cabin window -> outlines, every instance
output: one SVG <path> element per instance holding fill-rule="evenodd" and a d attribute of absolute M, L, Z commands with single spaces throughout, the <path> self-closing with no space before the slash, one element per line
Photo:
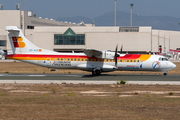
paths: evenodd
<path fill-rule="evenodd" d="M 126 62 L 125 59 L 124 62 Z"/>
<path fill-rule="evenodd" d="M 58 60 L 59 62 L 59 57 Z"/>
<path fill-rule="evenodd" d="M 133 61 L 136 62 L 136 60 Z"/>
<path fill-rule="evenodd" d="M 130 62 L 133 62 L 131 59 Z"/>
<path fill-rule="evenodd" d="M 129 62 L 129 60 L 126 61 Z"/>
<path fill-rule="evenodd" d="M 61 58 L 61 61 L 63 61 L 63 58 Z"/>
<path fill-rule="evenodd" d="M 80 59 L 77 60 L 80 61 Z"/>
<path fill-rule="evenodd" d="M 56 58 L 54 58 L 54 61 L 56 61 Z"/>
<path fill-rule="evenodd" d="M 68 60 L 69 62 L 69 57 Z"/>
<path fill-rule="evenodd" d="M 143 60 L 140 61 L 143 62 Z"/>
<path fill-rule="evenodd" d="M 76 58 L 73 60 L 76 61 Z"/>
<path fill-rule="evenodd" d="M 122 62 L 122 60 L 119 61 Z"/>
<path fill-rule="evenodd" d="M 139 60 L 136 61 L 139 62 Z"/>

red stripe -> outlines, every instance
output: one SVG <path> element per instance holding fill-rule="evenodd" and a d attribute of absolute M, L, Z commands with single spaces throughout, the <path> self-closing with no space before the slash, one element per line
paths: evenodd
<path fill-rule="evenodd" d="M 138 54 L 126 54 L 125 56 L 119 57 L 117 58 L 122 59 L 136 59 L 140 57 L 142 55 Z"/>
<path fill-rule="evenodd" d="M 88 58 L 95 59 L 95 57 L 81 56 L 83 55 L 79 56 L 81 55 L 42 55 L 28 54 L 15 54 L 11 55 L 6 55 L 6 57 L 32 57 L 37 58 L 35 57 L 40 58 Z M 125 56 L 119 57 L 117 58 L 120 59 L 136 59 L 140 57 L 142 55 L 134 54 L 126 54 Z"/>
<path fill-rule="evenodd" d="M 83 58 L 87 58 L 87 56 L 71 55 L 42 55 L 28 54 L 15 54 L 11 55 L 6 55 L 6 57 L 39 57 L 42 58 L 40 57 L 47 58 L 49 57 L 50 58 L 79 58 L 77 57 Z"/>

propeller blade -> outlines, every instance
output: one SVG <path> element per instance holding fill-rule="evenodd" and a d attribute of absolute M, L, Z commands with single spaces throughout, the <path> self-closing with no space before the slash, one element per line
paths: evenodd
<path fill-rule="evenodd" d="M 122 53 L 123 45 L 121 45 L 120 53 Z"/>
<path fill-rule="evenodd" d="M 118 55 L 117 52 L 118 46 L 117 44 L 115 51 L 115 57 L 114 55 L 115 61 L 115 65 L 117 68 L 117 59 Z"/>

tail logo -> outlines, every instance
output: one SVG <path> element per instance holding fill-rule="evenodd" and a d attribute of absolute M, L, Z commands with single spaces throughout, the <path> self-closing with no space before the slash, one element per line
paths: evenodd
<path fill-rule="evenodd" d="M 23 41 L 23 38 L 21 37 L 12 37 L 13 43 L 15 48 L 24 48 L 25 47 L 25 43 L 21 41 Z"/>

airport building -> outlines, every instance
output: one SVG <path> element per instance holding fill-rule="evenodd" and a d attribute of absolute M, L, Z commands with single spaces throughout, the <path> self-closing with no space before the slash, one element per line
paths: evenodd
<path fill-rule="evenodd" d="M 22 29 L 22 31 L 27 39 L 28 39 L 37 46 L 46 49 L 62 52 L 80 52 L 84 49 L 89 48 L 100 50 L 109 50 L 114 51 L 116 46 L 119 45 L 119 51 L 122 44 L 123 46 L 123 52 L 127 53 L 150 53 L 159 52 L 159 46 L 161 46 L 163 52 L 167 52 L 171 49 L 180 50 L 180 31 L 175 31 L 155 30 L 151 28 L 153 27 L 147 26 L 134 27 L 108 26 L 96 26 L 92 24 L 84 24 L 83 22 L 79 24 L 76 23 L 62 22 L 51 19 L 44 19 L 40 17 L 38 19 L 32 11 L 24 12 L 20 10 L 0 10 L 0 49 L 7 51 L 11 51 L 11 48 L 7 34 L 7 31 L 5 31 L 5 26 L 17 26 Z"/>

